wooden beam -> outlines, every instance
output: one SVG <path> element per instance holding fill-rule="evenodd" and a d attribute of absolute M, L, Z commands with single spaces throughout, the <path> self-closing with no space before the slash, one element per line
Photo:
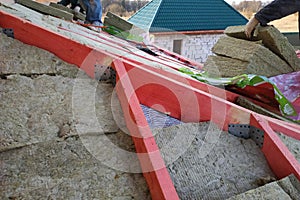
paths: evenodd
<path fill-rule="evenodd" d="M 48 6 L 44 4 L 39 3 L 31 0 L 17 0 L 16 3 L 20 4 L 27 7 L 37 11 L 43 14 L 45 14 L 57 17 L 62 18 L 66 20 L 70 20 L 70 22 L 73 18 L 73 14 L 67 12 L 53 7 Z"/>
<path fill-rule="evenodd" d="M 150 153 L 144 157 L 140 157 L 141 163 L 143 169 L 159 169 L 152 172 L 146 170 L 144 175 L 148 183 L 154 199 L 164 198 L 167 197 L 176 199 L 177 195 L 169 181 L 169 175 L 164 167 L 161 159 L 156 152 L 157 148 L 143 114 L 137 104 L 141 102 L 150 107 L 155 104 L 161 104 L 167 108 L 171 115 L 173 115 L 188 122 L 205 121 L 210 120 L 219 125 L 225 130 L 229 123 L 246 123 L 264 129 L 268 138 L 266 139 L 263 147 L 263 151 L 269 159 L 269 163 L 278 177 L 284 175 L 283 169 L 288 169 L 288 172 L 294 172 L 299 180 L 300 174 L 298 168 L 293 167 L 295 160 L 289 158 L 291 154 L 287 148 L 282 148 L 282 143 L 278 142 L 278 136 L 273 136 L 275 131 L 279 130 L 296 138 L 299 138 L 300 127 L 296 125 L 289 126 L 290 123 L 284 122 L 260 115 L 232 103 L 223 98 L 218 94 L 222 90 L 217 90 L 218 92 L 214 94 L 214 87 L 210 86 L 206 86 L 206 90 L 203 86 L 197 86 L 197 82 L 184 81 L 183 76 L 175 74 L 170 75 L 164 70 L 134 62 L 122 56 L 117 56 L 107 52 L 95 49 L 75 41 L 58 33 L 40 27 L 28 21 L 19 18 L 0 10 L 0 26 L 3 28 L 12 28 L 14 31 L 15 38 L 25 43 L 39 47 L 49 51 L 66 61 L 76 65 L 80 67 L 91 51 L 95 52 L 94 58 L 101 59 L 109 58 L 118 60 L 122 58 L 122 63 L 119 61 L 113 61 L 118 71 L 119 85 L 117 89 L 125 110 L 125 116 L 133 136 L 146 136 L 144 137 L 134 137 L 138 152 Z M 82 69 L 88 73 L 92 78 L 94 74 L 94 69 L 93 65 L 88 65 Z M 278 160 L 283 160 L 284 167 L 278 165 Z M 128 103 L 126 107 L 126 98 Z M 274 150 L 275 154 L 271 151 Z"/>
<path fill-rule="evenodd" d="M 14 38 L 19 40 L 27 44 L 35 46 L 49 51 L 56 55 L 65 61 L 78 66 L 81 66 L 82 63 L 90 53 L 93 50 L 89 46 L 83 45 L 76 41 L 70 39 L 66 37 L 52 31 L 47 30 L 32 23 L 28 21 L 14 16 L 6 12 L 0 11 L 0 27 L 13 29 L 14 33 Z"/>
<path fill-rule="evenodd" d="M 241 106 L 250 110 L 257 112 L 257 113 L 272 117 L 285 121 L 292 121 L 280 115 L 270 111 L 271 107 L 269 110 L 262 107 L 258 105 L 246 98 L 241 96 L 237 98 L 236 103 Z"/>
<path fill-rule="evenodd" d="M 188 80 L 183 81 L 174 77 L 174 79 L 164 75 L 164 70 L 160 70 L 162 73 L 150 69 L 142 65 L 138 65 L 131 63 L 124 62 L 127 71 L 133 86 L 136 90 L 136 93 L 141 103 L 149 107 L 159 104 L 162 109 L 158 111 L 169 113 L 167 114 L 184 122 L 212 121 L 220 126 L 224 130 L 228 128 L 229 123 L 250 123 L 250 115 L 252 112 L 234 104 L 226 100 L 226 90 L 214 89 L 214 87 L 206 88 L 207 92 L 192 86 Z"/>
<path fill-rule="evenodd" d="M 278 119 L 265 117 L 266 118 L 267 118 L 268 123 L 275 132 L 279 132 L 283 133 L 288 136 L 300 141 L 300 125 L 298 124 L 293 123 L 279 120 Z"/>
<path fill-rule="evenodd" d="M 135 89 L 132 85 L 124 65 L 120 60 L 114 60 L 113 65 L 117 75 L 117 81 L 116 88 L 117 94 L 121 104 L 125 119 L 126 125 L 129 130 L 135 145 L 138 157 L 140 161 L 143 174 L 146 180 L 149 187 L 152 199 L 158 199 L 156 200 L 165 199 L 174 200 L 179 199 L 176 191 L 167 169 L 162 158 L 154 137 L 152 133 L 145 117 L 139 101 L 135 93 Z"/>
<path fill-rule="evenodd" d="M 111 26 L 113 26 L 125 32 L 129 32 L 134 31 L 134 33 L 132 34 L 139 35 L 145 33 L 146 33 L 146 31 L 136 26 L 135 26 L 129 22 L 123 19 L 117 15 L 114 14 L 110 12 L 108 12 L 104 19 L 104 25 Z"/>
<path fill-rule="evenodd" d="M 146 181 L 148 183 L 152 199 L 167 199 L 174 200 L 179 199 L 171 179 L 162 159 L 158 148 L 153 137 L 150 137 L 152 133 L 149 127 L 147 127 L 147 123 L 138 101 L 135 97 L 131 97 L 130 93 L 126 93 L 123 89 L 128 87 L 128 79 L 121 63 L 115 61 L 116 68 L 118 73 L 119 81 L 117 87 L 117 93 L 121 101 L 127 122 L 138 152 L 141 153 L 139 157 Z M 67 38 L 63 36 L 37 26 L 25 20 L 20 19 L 7 13 L 0 11 L 0 26 L 4 28 L 13 28 L 15 34 L 15 38 L 25 43 L 45 49 L 53 53 L 68 62 L 82 67 L 81 69 L 85 71 L 89 76 L 93 77 L 94 75 L 93 62 L 97 59 L 101 58 L 101 52 L 93 51 L 94 56 L 90 59 L 91 66 L 86 60 L 87 56 L 91 54 L 92 49 L 89 47 Z M 131 120 L 132 114 L 134 117 L 134 124 Z M 141 130 L 141 126 L 145 126 L 145 128 Z M 113 57 L 113 55 L 108 55 L 106 56 Z M 147 138 L 141 138 L 142 135 Z"/>
<path fill-rule="evenodd" d="M 264 141 L 263 145 L 262 150 L 272 170 L 276 176 L 280 179 L 289 175 L 294 174 L 300 181 L 300 165 L 299 163 L 289 150 L 283 143 L 279 137 L 270 126 L 265 118 L 257 114 L 253 114 L 251 120 L 251 125 L 252 125 L 261 129 L 264 131 Z"/>
<path fill-rule="evenodd" d="M 110 12 L 108 12 L 104 19 L 104 24 L 107 25 L 111 25 L 116 27 L 124 31 L 128 31 L 132 29 L 133 28 L 133 24 L 130 23 L 118 16 Z"/>

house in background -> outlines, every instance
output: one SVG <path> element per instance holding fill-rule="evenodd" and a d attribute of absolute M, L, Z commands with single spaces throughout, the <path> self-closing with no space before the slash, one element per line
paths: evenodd
<path fill-rule="evenodd" d="M 245 25 L 248 20 L 232 7 L 223 0 L 152 0 L 131 17 L 127 20 L 137 26 L 148 31 L 153 36 L 152 43 L 196 61 L 203 64 L 211 53 L 211 49 L 217 41 L 223 34 L 223 32 L 228 26 L 241 25 Z"/>

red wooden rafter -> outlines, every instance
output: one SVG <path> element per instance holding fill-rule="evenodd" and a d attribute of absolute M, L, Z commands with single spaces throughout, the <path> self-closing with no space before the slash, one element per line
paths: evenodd
<path fill-rule="evenodd" d="M 95 62 L 103 62 L 108 59 L 112 60 L 112 65 L 116 71 L 117 75 L 117 79 L 116 90 L 121 104 L 128 129 L 129 129 L 137 151 L 143 173 L 148 185 L 153 199 L 179 199 L 154 139 L 152 133 L 140 107 L 140 103 L 150 107 L 157 104 L 161 105 L 162 111 L 167 113 L 171 116 L 180 119 L 185 122 L 195 122 L 211 120 L 225 130 L 228 128 L 228 124 L 235 123 L 249 124 L 265 131 L 264 144 L 262 150 L 272 169 L 279 178 L 294 173 L 300 181 L 300 165 L 276 134 L 276 130 L 296 139 L 300 140 L 300 126 L 261 115 L 239 106 L 233 103 L 238 95 L 177 74 L 136 62 L 132 60 L 81 44 L 57 33 L 43 28 L 39 26 L 0 10 L 0 26 L 3 28 L 12 28 L 14 31 L 14 37 L 24 43 L 36 46 L 49 51 L 66 61 L 81 67 L 89 76 L 94 77 L 94 67 Z M 184 62 L 184 58 L 179 56 L 177 59 Z M 117 49 L 119 44 L 115 44 Z M 89 56 L 88 60 L 85 59 Z"/>

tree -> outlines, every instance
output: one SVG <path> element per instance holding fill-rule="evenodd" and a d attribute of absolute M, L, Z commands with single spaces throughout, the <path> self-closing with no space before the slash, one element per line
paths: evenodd
<path fill-rule="evenodd" d="M 122 5 L 118 3 L 114 3 L 110 5 L 106 8 L 106 12 L 111 12 L 116 14 L 122 16 L 125 11 L 126 13 L 126 11 L 122 6 Z"/>
<path fill-rule="evenodd" d="M 101 0 L 102 5 L 104 13 L 109 11 L 114 13 L 120 16 L 128 16 L 130 12 L 131 15 L 132 14 L 134 13 L 145 5 L 150 1 L 148 0 L 137 0 L 133 1 L 125 0 Z"/>
<path fill-rule="evenodd" d="M 261 1 L 254 1 L 256 0 L 248 1 L 244 1 L 246 0 L 243 1 L 238 4 L 233 4 L 233 7 L 237 10 L 241 12 L 255 13 L 260 9 L 264 6 L 263 5 Z"/>

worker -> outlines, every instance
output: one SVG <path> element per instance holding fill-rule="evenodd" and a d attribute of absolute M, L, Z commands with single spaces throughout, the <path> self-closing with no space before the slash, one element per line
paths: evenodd
<path fill-rule="evenodd" d="M 249 20 L 245 27 L 245 33 L 248 38 L 252 37 L 252 33 L 255 28 L 258 24 L 265 26 L 270 22 L 274 20 L 280 19 L 291 14 L 298 12 L 300 12 L 300 0 L 274 0 L 263 8 L 258 12 L 256 13 L 254 17 Z M 298 18 L 299 28 L 300 30 L 300 15 Z"/>
<path fill-rule="evenodd" d="M 79 0 L 62 0 L 56 3 L 58 4 L 62 4 L 60 5 L 66 6 L 70 5 L 70 9 L 74 10 L 75 12 L 80 13 L 78 12 L 84 13 L 84 10 L 78 1 Z"/>
<path fill-rule="evenodd" d="M 65 6 L 69 6 L 67 5 L 71 4 L 70 8 L 74 10 L 76 12 L 82 12 L 84 9 L 86 14 L 85 24 L 90 24 L 92 25 L 88 27 L 96 31 L 101 31 L 101 27 L 103 26 L 102 21 L 102 8 L 101 1 L 99 0 L 61 0 L 61 1 L 57 3 Z"/>
<path fill-rule="evenodd" d="M 94 26 L 90 27 L 94 30 L 99 31 L 101 30 L 101 26 L 103 26 L 102 21 L 102 8 L 101 1 L 99 0 L 82 0 L 85 7 L 86 13 L 86 19 L 85 23 L 87 24 L 91 24 Z"/>

